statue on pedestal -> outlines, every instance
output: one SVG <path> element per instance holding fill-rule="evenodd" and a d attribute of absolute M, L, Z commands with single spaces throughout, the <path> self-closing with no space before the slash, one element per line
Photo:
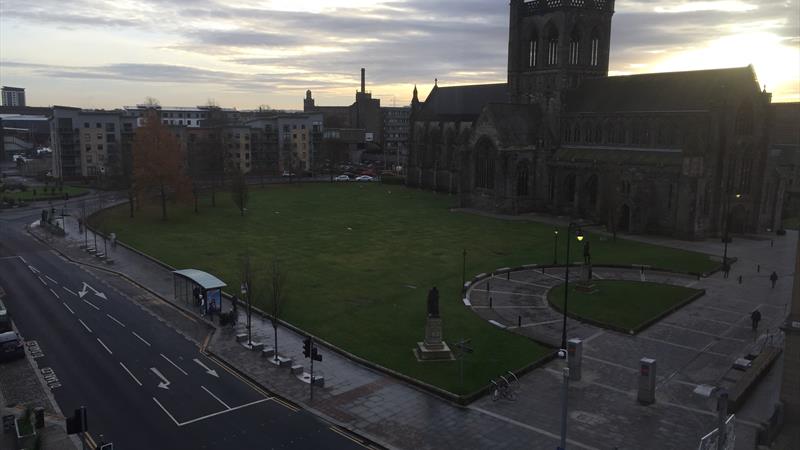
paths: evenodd
<path fill-rule="evenodd" d="M 439 318 L 439 293 L 437 287 L 433 287 L 428 293 L 427 304 L 427 314 L 428 318 Z"/>
<path fill-rule="evenodd" d="M 418 342 L 414 352 L 418 360 L 422 361 L 431 360 L 448 360 L 453 359 L 452 352 L 443 340 L 443 326 L 439 308 L 439 293 L 437 288 L 435 287 L 429 290 L 427 298 L 426 317 L 425 336 L 423 342 Z"/>

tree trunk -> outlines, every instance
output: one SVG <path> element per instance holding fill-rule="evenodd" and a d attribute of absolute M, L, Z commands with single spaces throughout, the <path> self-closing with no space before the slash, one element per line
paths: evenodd
<path fill-rule="evenodd" d="M 167 219 L 166 200 L 166 196 L 165 187 L 163 183 L 160 186 L 161 199 L 162 211 L 162 221 L 166 221 Z"/>

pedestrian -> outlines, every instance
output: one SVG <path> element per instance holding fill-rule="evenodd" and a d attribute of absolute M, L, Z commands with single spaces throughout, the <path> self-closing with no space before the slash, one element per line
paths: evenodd
<path fill-rule="evenodd" d="M 206 314 L 206 303 L 204 298 L 201 294 L 200 298 L 201 316 L 204 318 Z"/>
<path fill-rule="evenodd" d="M 776 272 L 774 271 L 773 271 L 770 277 L 771 285 L 772 283 L 772 288 L 774 288 L 778 279 L 778 276 Z"/>
<path fill-rule="evenodd" d="M 753 331 L 757 331 L 759 322 L 761 319 L 761 315 L 760 311 L 757 309 L 751 313 L 751 317 L 752 327 Z"/>

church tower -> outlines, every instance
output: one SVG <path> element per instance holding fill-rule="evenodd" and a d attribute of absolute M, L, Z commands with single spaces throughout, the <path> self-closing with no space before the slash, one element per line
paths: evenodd
<path fill-rule="evenodd" d="M 611 22 L 614 11 L 614 0 L 511 0 L 508 63 L 508 84 L 512 101 L 520 103 L 537 103 L 553 107 L 560 104 L 561 94 L 564 90 L 578 86 L 584 78 L 603 77 L 608 75 L 611 28 Z"/>

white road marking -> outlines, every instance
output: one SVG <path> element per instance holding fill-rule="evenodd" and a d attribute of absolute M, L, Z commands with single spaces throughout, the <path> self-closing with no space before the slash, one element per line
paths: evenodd
<path fill-rule="evenodd" d="M 206 373 L 215 377 L 219 378 L 219 377 L 216 371 L 208 367 L 202 362 L 199 359 L 195 358 L 194 361 L 195 362 L 206 370 Z"/>
<path fill-rule="evenodd" d="M 78 319 L 79 321 L 83 326 L 89 333 L 92 333 L 92 331 L 85 322 L 84 322 L 80 319 Z"/>
<path fill-rule="evenodd" d="M 41 278 L 43 277 L 37 277 L 41 283 L 45 286 L 48 286 L 46 282 Z"/>
<path fill-rule="evenodd" d="M 70 306 L 63 302 L 62 303 L 70 312 L 70 313 L 74 315 L 75 313 L 70 307 Z"/>
<path fill-rule="evenodd" d="M 549 285 L 539 284 L 531 282 L 527 282 L 519 280 L 504 280 L 501 278 L 496 278 L 496 280 L 503 281 L 520 284 L 531 286 L 544 288 L 548 288 L 553 287 Z"/>
<path fill-rule="evenodd" d="M 101 299 L 107 300 L 107 298 L 105 294 L 104 293 L 97 290 L 84 281 L 83 283 L 82 290 L 77 294 L 82 298 L 87 294 L 89 289 L 98 297 L 103 298 Z"/>
<path fill-rule="evenodd" d="M 515 295 L 515 296 L 538 297 L 543 297 L 543 294 L 536 294 L 524 293 L 514 292 L 502 291 L 494 290 L 488 291 L 484 289 L 475 289 L 471 292 L 479 292 L 493 294 Z"/>
<path fill-rule="evenodd" d="M 60 299 L 60 297 L 53 289 L 49 289 L 52 294 L 57 298 Z"/>
<path fill-rule="evenodd" d="M 107 316 L 108 317 L 119 325 L 123 327 L 127 327 L 124 324 L 109 314 L 106 314 Z"/>
<path fill-rule="evenodd" d="M 185 375 L 189 376 L 188 375 L 188 373 L 186 372 L 176 364 L 168 358 L 163 354 L 161 354 L 162 358 L 163 358 L 176 368 Z"/>
<path fill-rule="evenodd" d="M 218 401 L 225 407 L 229 410 L 231 409 L 230 406 L 229 406 L 218 397 L 207 389 L 206 387 L 201 385 L 201 388 L 207 392 L 207 393 L 213 397 Z"/>
<path fill-rule="evenodd" d="M 557 323 L 561 322 L 561 319 L 557 319 L 555 320 L 545 321 L 533 323 L 523 324 L 522 326 L 518 327 L 516 326 L 508 327 L 509 329 L 513 329 L 528 328 Z"/>
<path fill-rule="evenodd" d="M 132 331 L 132 334 L 135 336 L 144 343 L 148 346 L 151 346 L 151 344 L 143 338 L 137 334 L 138 333 Z"/>
<path fill-rule="evenodd" d="M 588 338 L 583 340 L 583 343 L 586 344 L 589 342 L 602 335 L 606 333 L 604 332 L 606 331 L 600 330 Z"/>
<path fill-rule="evenodd" d="M 45 279 L 46 278 L 54 284 L 56 284 L 57 286 L 58 282 L 57 281 L 47 275 L 45 275 Z"/>
<path fill-rule="evenodd" d="M 169 389 L 169 385 L 172 383 L 164 377 L 163 374 L 161 374 L 159 370 L 153 367 L 149 368 L 156 376 L 162 380 L 161 384 L 160 382 L 158 386 L 158 387 L 164 389 Z"/>
<path fill-rule="evenodd" d="M 92 303 L 84 299 L 83 302 L 86 303 L 92 307 L 96 310 L 100 311 L 100 308 Z"/>
<path fill-rule="evenodd" d="M 639 339 L 641 339 L 664 344 L 684 349 L 693 351 L 699 353 L 703 353 L 723 358 L 727 358 L 730 356 L 721 353 L 709 351 L 705 351 L 705 348 L 701 349 L 680 344 L 660 339 L 653 338 L 642 336 L 638 336 Z M 714 344 L 714 342 L 711 343 Z"/>
<path fill-rule="evenodd" d="M 699 334 L 724 340 L 729 340 L 739 342 L 748 342 L 744 339 L 732 338 L 723 336 L 698 330 L 694 328 L 690 328 L 664 322 L 660 322 L 658 325 L 666 326 L 672 328 L 693 332 Z"/>
<path fill-rule="evenodd" d="M 97 337 L 97 341 L 105 348 L 108 353 L 113 355 L 113 352 L 98 338 Z"/>
<path fill-rule="evenodd" d="M 42 273 L 39 270 L 34 267 L 30 265 L 28 265 L 29 269 L 35 274 L 37 274 Z"/>
<path fill-rule="evenodd" d="M 556 440 L 560 439 L 559 435 L 512 419 L 479 407 L 469 407 L 474 410 L 503 421 L 513 425 L 533 431 Z M 581 448 L 587 450 L 600 450 L 599 448 L 590 446 L 569 438 L 566 440 L 572 446 Z"/>
<path fill-rule="evenodd" d="M 123 368 L 134 380 L 139 386 L 142 386 L 142 384 L 133 374 L 121 361 L 120 364 Z"/>
<path fill-rule="evenodd" d="M 63 287 L 63 289 L 74 296 L 77 296 L 77 294 L 73 291 L 66 287 Z"/>
<path fill-rule="evenodd" d="M 19 258 L 23 263 L 28 264 L 26 260 L 25 261 L 24 257 L 20 256 L 18 256 Z"/>
<path fill-rule="evenodd" d="M 167 415 L 175 424 L 176 426 L 180 427 L 181 425 L 163 405 L 154 397 L 151 397 L 154 401 Z"/>
<path fill-rule="evenodd" d="M 235 407 L 222 411 L 193 419 L 179 424 L 178 426 L 183 426 L 187 425 L 220 415 L 251 406 L 257 404 L 265 402 L 270 400 L 269 398 L 265 398 L 259 400 L 242 405 Z"/>

